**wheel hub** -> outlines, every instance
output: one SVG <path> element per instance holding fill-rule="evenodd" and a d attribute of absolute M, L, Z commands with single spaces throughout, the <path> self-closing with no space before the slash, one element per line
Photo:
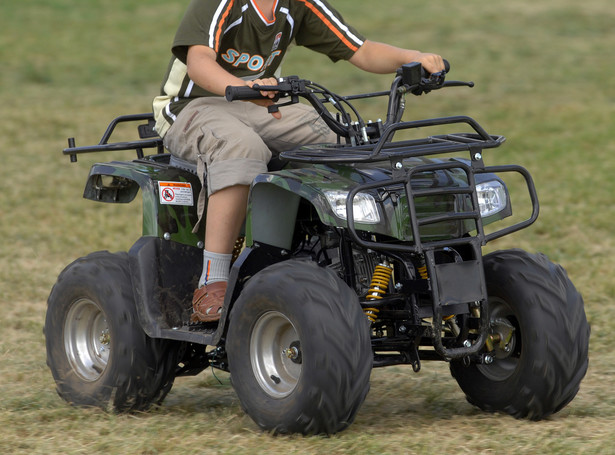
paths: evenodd
<path fill-rule="evenodd" d="M 300 344 L 298 340 L 291 343 L 290 347 L 283 350 L 283 354 L 292 361 L 297 364 L 302 364 L 302 354 L 300 348 Z"/>
<path fill-rule="evenodd" d="M 506 302 L 497 298 L 493 298 L 489 301 L 491 317 L 490 333 L 485 343 L 485 350 L 489 352 L 484 357 L 490 361 L 476 366 L 487 378 L 493 381 L 502 381 L 506 380 L 512 376 L 516 370 L 519 363 L 519 358 L 521 354 L 521 346 L 520 335 L 516 323 L 516 319 L 510 305 Z"/>
<path fill-rule="evenodd" d="M 302 355 L 300 342 L 296 329 L 290 320 L 282 313 L 275 311 L 271 311 L 262 315 L 257 321 L 253 329 L 250 341 L 250 355 L 253 371 L 256 379 L 265 392 L 276 398 L 282 398 L 289 395 L 296 388 L 302 369 Z"/>
<path fill-rule="evenodd" d="M 515 332 L 514 326 L 507 320 L 503 318 L 496 318 L 491 325 L 491 332 L 485 343 L 486 346 L 489 351 L 494 351 L 496 359 L 502 359 L 508 357 L 514 349 L 515 340 L 513 336 Z"/>
<path fill-rule="evenodd" d="M 64 326 L 64 347 L 67 358 L 74 372 L 85 381 L 95 381 L 102 375 L 108 365 L 111 348 L 111 336 L 105 316 L 100 307 L 94 301 L 87 299 L 80 299 L 73 304 L 67 315 Z"/>

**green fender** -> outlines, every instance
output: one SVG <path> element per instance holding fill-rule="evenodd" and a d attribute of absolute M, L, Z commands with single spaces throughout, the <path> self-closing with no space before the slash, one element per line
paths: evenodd
<path fill-rule="evenodd" d="M 289 249 L 292 242 L 298 210 L 301 200 L 305 200 L 312 206 L 320 220 L 326 225 L 332 226 L 347 227 L 346 221 L 336 216 L 323 193 L 329 189 L 348 191 L 359 183 L 364 183 L 354 178 L 360 173 L 335 171 L 325 166 L 317 166 L 307 168 L 290 169 L 262 174 L 256 177 L 252 185 L 249 201 L 246 223 L 246 236 L 248 245 L 261 242 L 284 249 Z M 381 222 L 380 226 L 356 224 L 359 229 L 373 232 L 384 230 L 390 232 Z"/>
<path fill-rule="evenodd" d="M 134 200 L 139 190 L 142 189 L 143 211 L 143 236 L 153 236 L 175 241 L 186 245 L 197 246 L 203 239 L 203 232 L 192 233 L 193 229 L 197 222 L 197 213 L 196 206 L 201 185 L 197 176 L 187 171 L 147 160 L 137 160 L 128 162 L 115 161 L 93 165 L 87 180 L 83 197 L 91 200 L 110 203 L 128 203 Z"/>
<path fill-rule="evenodd" d="M 318 164 L 307 167 L 290 168 L 258 175 L 252 185 L 246 222 L 247 245 L 261 242 L 284 249 L 291 248 L 298 209 L 302 200 L 313 208 L 314 213 L 324 225 L 346 228 L 348 222 L 335 214 L 324 193 L 328 190 L 348 192 L 359 185 L 381 181 L 386 190 L 370 191 L 376 203 L 381 220 L 376 224 L 355 223 L 355 229 L 374 234 L 381 234 L 403 242 L 413 242 L 406 192 L 402 186 L 386 186 L 392 176 L 381 167 L 376 166 L 360 168 L 356 166 Z M 470 195 L 461 193 L 417 197 L 414 202 L 418 217 L 442 216 L 442 221 L 421 227 L 422 241 L 459 238 L 476 228 L 470 220 L 461 220 L 448 215 L 471 208 Z M 467 187 L 467 179 L 460 169 L 455 168 L 433 173 L 427 172 L 413 180 L 412 186 L 416 189 L 438 187 L 451 189 Z M 406 166 L 414 166 L 443 162 L 439 160 L 415 159 L 405 161 Z M 482 222 L 487 224 L 510 215 L 510 203 L 505 211 Z M 480 180 L 497 178 L 492 174 L 482 174 Z"/>

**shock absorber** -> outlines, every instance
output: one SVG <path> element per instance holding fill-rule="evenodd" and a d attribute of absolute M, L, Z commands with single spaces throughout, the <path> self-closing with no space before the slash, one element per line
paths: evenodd
<path fill-rule="evenodd" d="M 232 253 L 232 257 L 231 261 L 232 263 L 236 261 L 241 253 L 243 249 L 244 245 L 245 237 L 241 236 L 239 237 L 238 237 L 234 245 Z"/>
<path fill-rule="evenodd" d="M 419 266 L 418 270 L 420 277 L 425 280 L 429 278 L 428 277 L 427 269 L 426 265 L 424 265 L 420 267 Z"/>
<path fill-rule="evenodd" d="M 421 258 L 420 262 L 421 264 L 418 268 L 417 266 L 417 271 L 421 279 L 426 280 L 428 279 L 427 267 L 424 260 Z"/>
<path fill-rule="evenodd" d="M 367 294 L 366 299 L 372 301 L 377 300 L 381 300 L 386 293 L 393 273 L 393 269 L 388 261 L 384 261 L 375 267 L 370 286 Z M 364 312 L 371 323 L 376 321 L 379 309 L 374 307 L 367 308 L 364 308 Z"/>

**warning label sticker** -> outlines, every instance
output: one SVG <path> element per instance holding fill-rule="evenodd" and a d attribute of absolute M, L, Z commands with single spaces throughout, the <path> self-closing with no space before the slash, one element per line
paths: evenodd
<path fill-rule="evenodd" d="M 159 181 L 158 184 L 159 190 L 160 204 L 164 204 L 188 206 L 194 206 L 192 187 L 190 183 L 178 182 L 167 182 Z"/>

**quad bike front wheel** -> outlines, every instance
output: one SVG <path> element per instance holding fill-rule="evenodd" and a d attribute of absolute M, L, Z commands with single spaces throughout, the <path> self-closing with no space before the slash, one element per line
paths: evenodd
<path fill-rule="evenodd" d="M 546 256 L 530 254 L 521 250 L 508 250 L 493 253 L 484 257 L 484 266 L 490 314 L 490 349 L 486 347 L 489 363 L 467 365 L 462 361 L 451 361 L 451 371 L 461 387 L 470 403 L 486 411 L 501 411 L 518 418 L 542 419 L 560 410 L 574 398 L 577 393 L 588 366 L 589 325 L 586 318 L 582 298 L 561 266 L 551 263 Z"/>
<path fill-rule="evenodd" d="M 145 334 L 139 324 L 128 267 L 128 257 L 126 253 L 113 254 L 106 252 L 97 252 L 75 261 L 62 272 L 49 297 L 45 326 L 47 353 L 47 363 L 54 377 L 59 395 L 73 405 L 94 406 L 121 412 L 146 410 L 154 403 L 160 403 L 172 387 L 180 344 L 172 341 L 152 339 Z"/>
<path fill-rule="evenodd" d="M 372 361 L 372 355 L 368 322 L 358 302 L 356 294 L 332 272 L 309 262 L 290 260 L 266 268 L 250 279 L 232 310 L 226 346 L 232 383 L 245 411 L 262 429 L 279 433 L 329 434 L 343 430 L 353 421 L 368 392 Z"/>

